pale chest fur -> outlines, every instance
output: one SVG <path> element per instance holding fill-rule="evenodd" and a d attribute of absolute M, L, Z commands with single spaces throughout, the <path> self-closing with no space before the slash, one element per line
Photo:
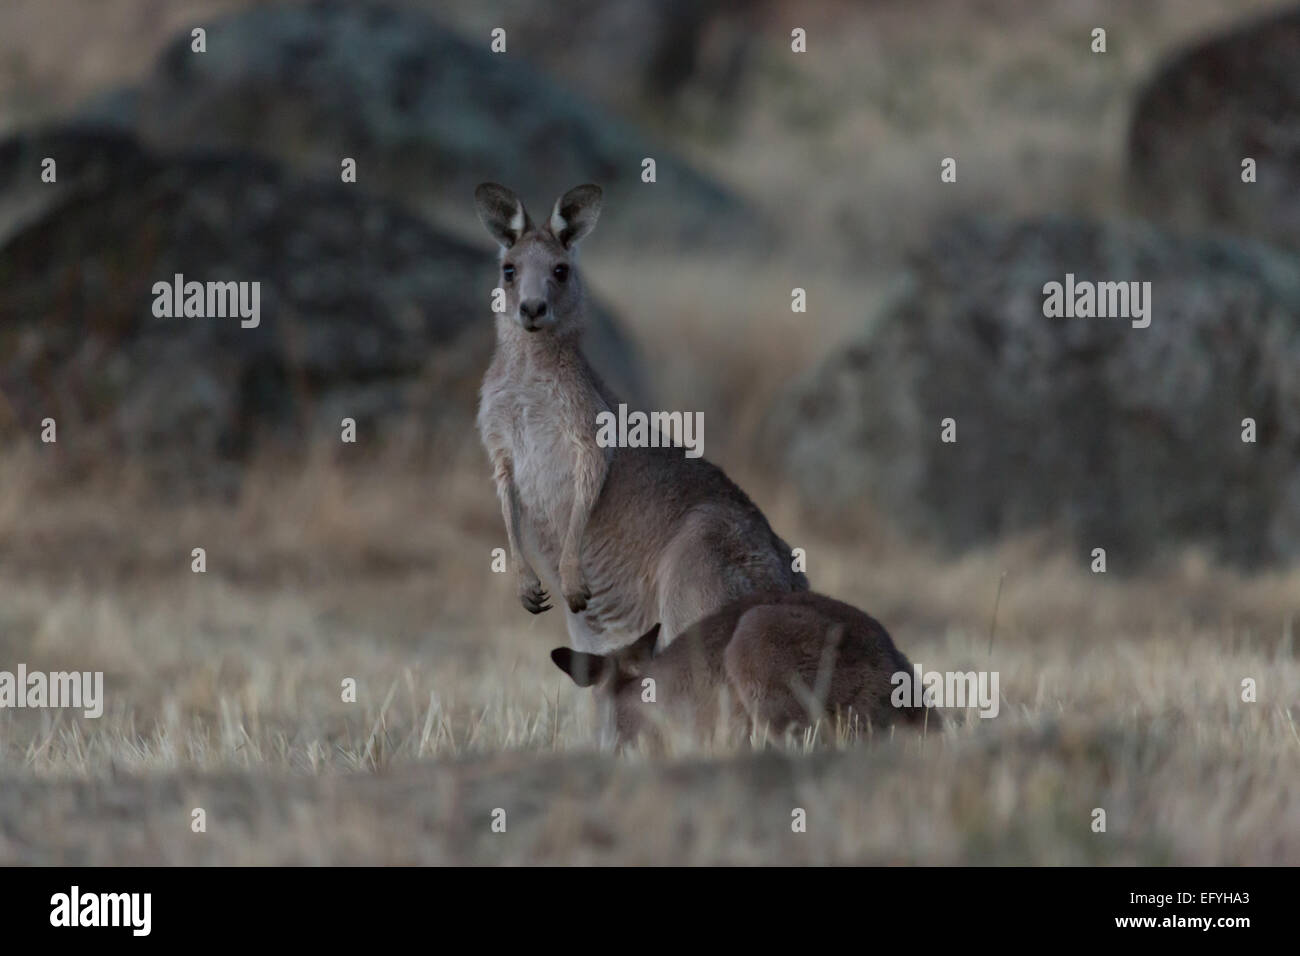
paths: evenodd
<path fill-rule="evenodd" d="M 534 373 L 525 361 L 494 363 L 485 380 L 479 417 L 480 432 L 489 455 L 504 454 L 509 458 L 521 509 L 520 520 L 528 526 L 529 536 L 551 558 L 558 554 L 573 505 L 575 474 L 581 444 L 594 445 L 596 406 L 599 401 L 581 382 L 566 381 L 568 369 L 549 369 L 546 376 Z"/>

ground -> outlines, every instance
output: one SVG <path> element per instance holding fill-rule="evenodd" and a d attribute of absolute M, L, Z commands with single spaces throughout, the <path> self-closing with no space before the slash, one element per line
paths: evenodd
<path fill-rule="evenodd" d="M 929 669 L 999 671 L 1000 707 L 996 719 L 952 711 L 942 731 L 853 734 L 825 725 L 810 739 L 721 750 L 677 740 L 668 758 L 596 752 L 591 699 L 552 666 L 547 652 L 565 639 L 558 615 L 531 616 L 516 604 L 510 576 L 485 572 L 500 537 L 495 500 L 473 468 L 432 479 L 381 460 L 360 467 L 322 457 L 295 478 L 258 465 L 239 502 L 167 502 L 121 475 L 72 491 L 42 478 L 45 464 L 26 454 L 4 460 L 0 540 L 0 656 L 33 669 L 104 670 L 108 706 L 99 720 L 51 710 L 0 713 L 0 862 L 83 863 L 704 862 L 1293 863 L 1300 858 L 1299 743 L 1294 713 L 1300 679 L 1292 641 L 1300 572 L 1240 577 L 1190 554 L 1156 574 L 1093 573 L 1040 535 L 953 560 L 889 539 L 871 545 L 802 539 L 816 586 L 876 613 L 915 663 Z M 797 527 L 797 509 L 770 508 L 779 528 Z M 207 551 L 207 573 L 192 572 L 190 549 Z M 342 702 L 341 681 L 356 678 L 357 703 Z M 795 808 L 807 811 L 807 833 L 790 831 Z M 206 811 L 207 833 L 191 832 L 193 809 Z M 1255 679 L 1259 699 L 1243 702 L 1241 681 Z M 506 811 L 506 833 L 491 831 L 494 809 Z M 1091 830 L 1096 807 L 1106 810 L 1106 833 Z"/>

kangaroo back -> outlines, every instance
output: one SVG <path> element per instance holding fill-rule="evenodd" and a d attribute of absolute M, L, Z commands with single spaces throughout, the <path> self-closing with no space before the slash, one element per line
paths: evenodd
<path fill-rule="evenodd" d="M 779 733 L 836 715 L 881 728 L 898 721 L 915 725 L 926 721 L 926 708 L 895 707 L 891 701 L 893 673 L 911 672 L 911 665 L 878 621 L 850 605 L 810 592 L 770 595 L 742 609 L 724 653 L 726 677 L 752 718 Z M 938 727 L 938 714 L 930 713 L 929 723 Z"/>

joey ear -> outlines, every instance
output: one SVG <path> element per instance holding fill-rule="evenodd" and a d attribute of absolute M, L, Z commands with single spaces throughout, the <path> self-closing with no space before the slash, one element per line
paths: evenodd
<path fill-rule="evenodd" d="M 649 658 L 653 656 L 661 628 L 661 623 L 657 623 L 629 647 L 628 651 L 633 653 L 640 657 Z"/>
<path fill-rule="evenodd" d="M 495 183 L 487 182 L 479 185 L 475 191 L 476 209 L 480 220 L 494 238 L 506 249 L 512 247 L 531 226 L 531 222 L 521 200 L 508 188 Z"/>
<path fill-rule="evenodd" d="M 566 249 L 575 245 L 591 232 L 598 219 L 602 202 L 602 189 L 592 183 L 572 188 L 557 200 L 550 217 L 549 226 L 552 233 Z"/>
<path fill-rule="evenodd" d="M 574 651 L 566 647 L 552 649 L 551 658 L 556 665 L 573 679 L 579 687 L 589 687 L 597 683 L 604 676 L 605 668 L 609 665 L 607 656 Z"/>
<path fill-rule="evenodd" d="M 627 645 L 616 652 L 617 662 L 623 673 L 635 676 L 639 675 L 642 667 L 653 658 L 655 649 L 661 628 L 660 623 L 656 623 L 652 628 L 630 645 Z"/>

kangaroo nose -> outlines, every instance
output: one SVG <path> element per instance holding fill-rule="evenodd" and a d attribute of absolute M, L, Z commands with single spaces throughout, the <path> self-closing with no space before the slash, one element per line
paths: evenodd
<path fill-rule="evenodd" d="M 546 315 L 547 309 L 547 302 L 543 299 L 532 299 L 520 302 L 520 312 L 526 317 L 532 319 L 538 319 Z"/>

